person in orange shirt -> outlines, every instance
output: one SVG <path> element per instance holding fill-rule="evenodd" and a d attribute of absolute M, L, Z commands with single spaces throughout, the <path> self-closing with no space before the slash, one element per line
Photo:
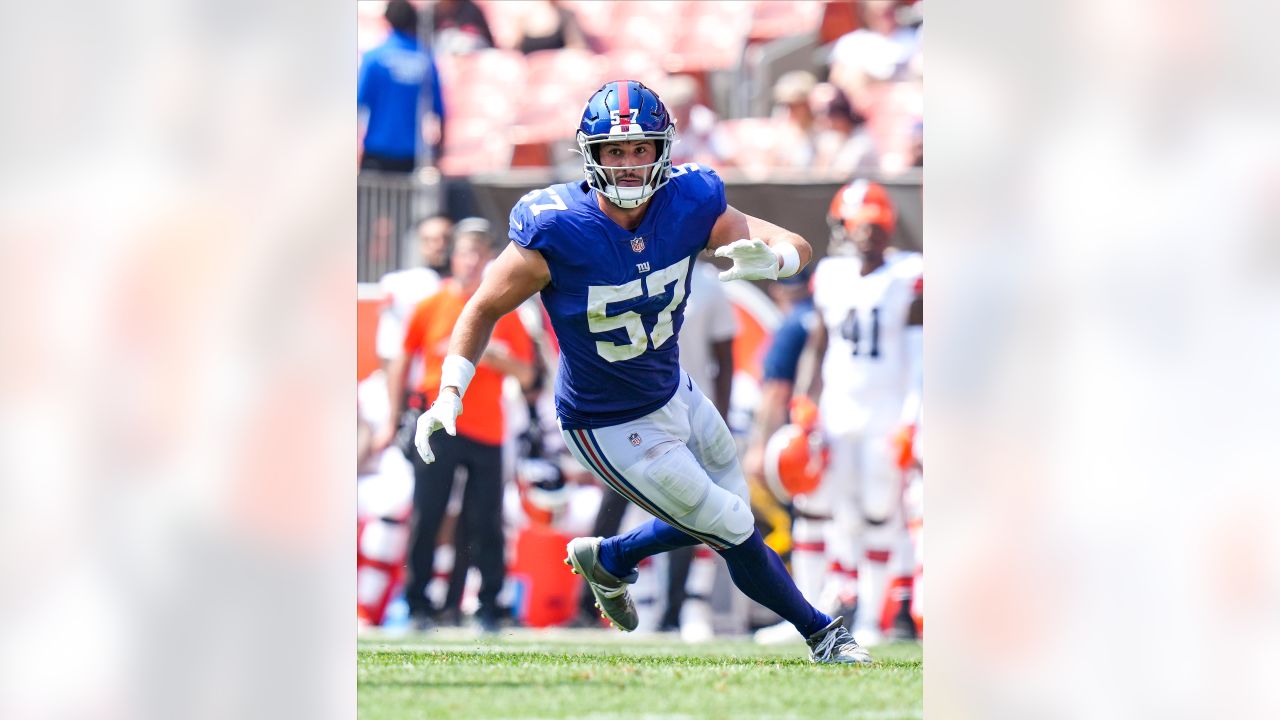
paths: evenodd
<path fill-rule="evenodd" d="M 426 464 L 417 453 L 412 453 L 415 471 L 414 514 L 412 522 L 405 595 L 416 628 L 428 627 L 433 612 L 425 591 L 431 578 L 437 539 L 454 482 L 456 468 L 465 468 L 467 478 L 459 521 L 459 557 L 468 556 L 482 576 L 476 620 L 483 631 L 496 631 L 500 614 L 495 601 L 505 579 L 504 541 L 502 527 L 502 444 L 504 437 L 502 386 L 506 374 L 514 376 L 526 387 L 534 382 L 533 342 L 515 312 L 502 316 L 495 328 L 493 340 L 479 363 L 467 399 L 467 419 L 457 425 L 457 435 L 440 438 L 434 464 Z M 417 305 L 407 327 L 401 356 L 389 368 L 390 429 L 379 438 L 379 447 L 390 445 L 401 415 L 402 394 L 414 358 L 422 357 L 424 373 L 416 391 L 425 401 L 424 408 L 433 402 L 450 336 L 465 304 L 479 286 L 485 267 L 495 256 L 494 241 L 485 221 L 464 219 L 456 229 L 455 247 L 450 260 L 452 277 L 442 282 L 440 289 Z"/>

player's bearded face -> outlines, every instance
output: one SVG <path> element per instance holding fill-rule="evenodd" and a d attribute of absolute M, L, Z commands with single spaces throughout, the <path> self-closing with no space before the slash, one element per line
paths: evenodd
<path fill-rule="evenodd" d="M 656 145 L 653 141 L 645 140 L 603 144 L 601 148 L 600 163 L 605 169 L 610 184 L 622 187 L 639 187 L 652 180 L 657 160 Z"/>

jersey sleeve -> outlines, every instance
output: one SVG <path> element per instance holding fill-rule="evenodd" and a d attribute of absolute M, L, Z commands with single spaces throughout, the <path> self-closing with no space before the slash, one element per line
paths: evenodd
<path fill-rule="evenodd" d="M 713 169 L 703 167 L 696 174 L 704 184 L 709 201 L 709 207 L 713 209 L 712 217 L 717 219 L 727 210 L 727 200 L 723 181 Z"/>
<path fill-rule="evenodd" d="M 509 239 L 524 248 L 535 250 L 542 250 L 545 241 L 538 229 L 534 216 L 526 199 L 528 194 L 514 205 L 509 216 Z"/>
<path fill-rule="evenodd" d="M 896 276 L 912 283 L 913 288 L 918 284 L 922 291 L 923 263 L 923 255 L 913 252 L 907 254 L 895 263 L 895 272 Z"/>
<path fill-rule="evenodd" d="M 699 236 L 705 228 L 707 235 L 700 249 L 704 249 L 711 229 L 727 208 L 727 202 L 723 180 L 710 168 L 694 163 L 686 163 L 672 168 L 672 183 L 678 186 L 681 202 L 689 203 L 685 218 L 692 221 L 691 226 L 697 228 Z"/>
<path fill-rule="evenodd" d="M 713 169 L 693 163 L 686 163 L 674 169 L 673 174 L 677 171 L 684 171 L 679 174 L 688 176 L 687 183 L 699 206 L 707 209 L 713 222 L 727 209 L 727 202 L 723 180 Z"/>
<path fill-rule="evenodd" d="M 509 216 L 509 238 L 522 247 L 538 251 L 546 255 L 558 223 L 557 218 L 562 218 L 572 199 L 569 195 L 565 185 L 553 185 L 531 191 L 522 197 L 515 203 Z"/>

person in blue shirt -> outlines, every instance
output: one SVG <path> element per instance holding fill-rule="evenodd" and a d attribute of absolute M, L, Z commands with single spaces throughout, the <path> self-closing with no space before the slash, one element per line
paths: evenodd
<path fill-rule="evenodd" d="M 678 342 L 695 256 L 708 249 L 734 263 L 718 279 L 774 279 L 794 275 L 811 258 L 811 248 L 801 236 L 728 206 L 719 175 L 695 164 L 670 167 L 676 127 L 658 95 L 637 81 L 606 82 L 586 103 L 576 138 L 587 178 L 528 192 L 510 213 L 510 243 L 493 264 L 456 323 L 442 370 L 438 399 L 418 421 L 415 444 L 426 462 L 434 461 L 429 435 L 440 428 L 453 435 L 469 382 L 497 319 L 539 292 L 562 347 L 554 396 L 561 431 L 574 458 L 614 490 L 655 517 L 624 535 L 607 538 L 579 537 L 568 543 L 566 564 L 586 578 L 603 616 L 625 632 L 636 629 L 638 617 L 627 587 L 637 579 L 637 564 L 648 556 L 702 542 L 724 557 L 734 583 L 744 594 L 785 618 L 808 640 L 813 662 L 867 663 L 872 661 L 840 621 L 817 610 L 800 594 L 778 555 L 766 546 L 755 524 L 733 437 L 715 406 L 680 368 Z"/>
<path fill-rule="evenodd" d="M 365 125 L 360 168 L 406 173 L 414 171 L 423 150 L 423 121 L 424 107 L 427 102 L 438 123 L 439 132 L 433 143 L 433 157 L 438 157 L 444 139 L 444 108 L 438 73 L 431 53 L 420 45 L 418 38 L 418 11 L 406 0 L 390 0 L 384 14 L 392 30 L 385 42 L 363 55 L 358 79 L 357 100 Z"/>

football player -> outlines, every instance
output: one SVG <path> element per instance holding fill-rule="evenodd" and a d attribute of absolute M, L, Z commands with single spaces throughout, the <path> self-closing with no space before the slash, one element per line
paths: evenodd
<path fill-rule="evenodd" d="M 438 399 L 418 422 L 416 444 L 424 459 L 431 463 L 430 433 L 442 428 L 452 435 L 471 378 L 496 320 L 535 293 L 540 293 L 562 348 L 555 390 L 556 409 L 563 437 L 575 458 L 610 487 L 655 517 L 624 535 L 607 538 L 579 537 L 568 543 L 566 564 L 586 578 L 603 616 L 626 632 L 639 623 L 627 585 L 636 581 L 638 561 L 668 550 L 704 543 L 725 558 L 732 580 L 746 595 L 789 620 L 808 641 L 813 662 L 866 663 L 872 660 L 840 621 L 817 610 L 800 594 L 777 554 L 767 547 L 755 525 L 733 437 L 717 409 L 680 367 L 678 343 L 695 256 L 707 249 L 734 262 L 718 279 L 773 279 L 794 275 L 808 261 L 812 250 L 801 236 L 728 206 L 722 180 L 711 170 L 691 163 L 673 168 L 669 162 L 676 126 L 657 93 L 637 81 L 607 82 L 587 100 L 576 136 L 586 179 L 531 191 L 517 202 L 510 214 L 510 245 L 500 254 L 457 322 L 443 366 Z"/>
<path fill-rule="evenodd" d="M 827 551 L 834 564 L 856 564 L 857 606 L 854 632 L 866 645 L 881 641 L 880 620 L 892 555 L 896 576 L 910 576 L 914 567 L 902 506 L 903 474 L 897 462 L 898 438 L 905 423 L 914 422 L 920 399 L 923 338 L 922 255 L 889 247 L 896 223 L 896 212 L 882 185 L 859 179 L 841 188 L 833 199 L 830 215 L 832 230 L 831 255 L 818 262 L 814 275 L 814 304 L 820 319 L 809 336 L 804 365 L 815 369 L 797 386 L 818 402 L 820 422 L 830 448 L 830 464 L 814 497 L 830 507 L 832 520 L 826 538 Z"/>

